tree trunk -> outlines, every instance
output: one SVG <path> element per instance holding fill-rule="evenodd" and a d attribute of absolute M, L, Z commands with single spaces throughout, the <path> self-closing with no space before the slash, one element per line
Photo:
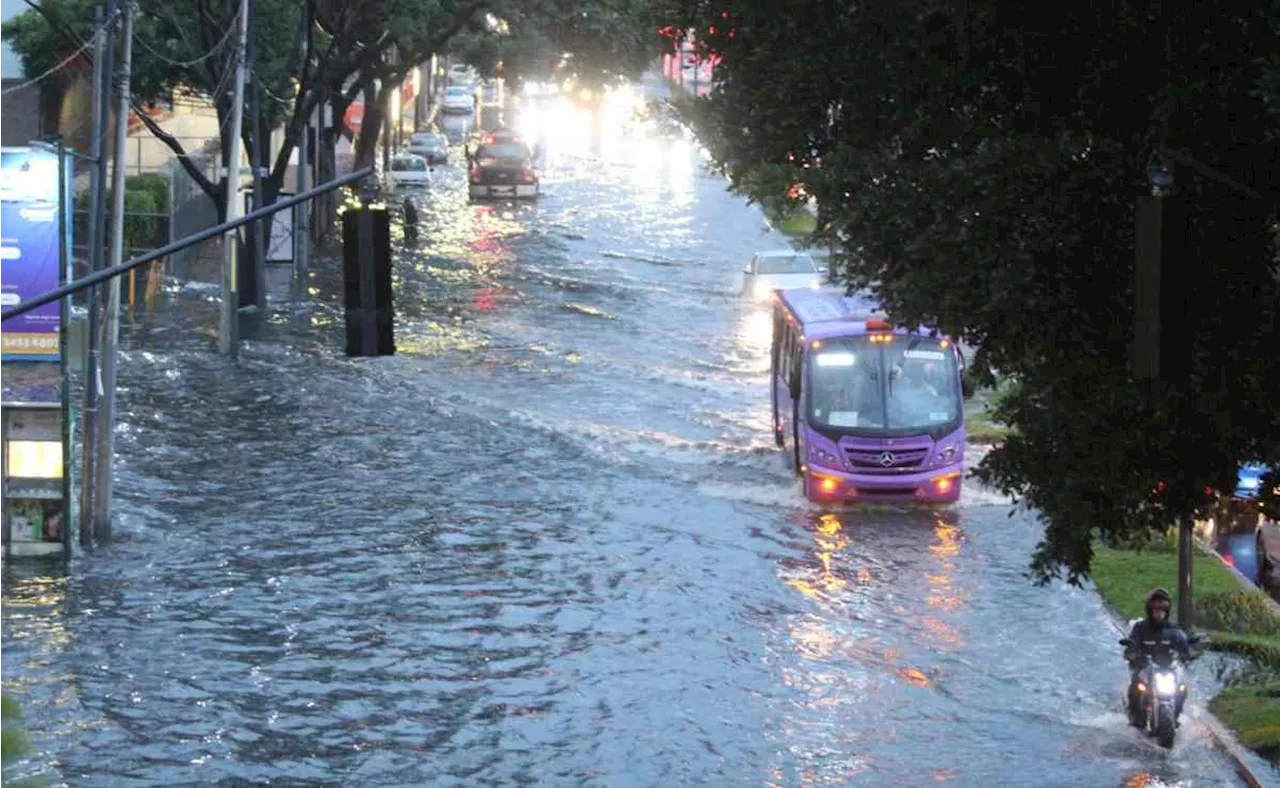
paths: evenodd
<path fill-rule="evenodd" d="M 318 134 L 318 172 L 316 185 L 326 183 L 337 177 L 336 154 L 336 145 L 340 135 L 339 131 L 349 104 L 340 90 L 331 90 L 329 104 L 332 110 L 333 126 L 323 128 L 323 111 L 321 115 L 321 128 Z M 337 205 L 337 195 L 332 191 L 319 196 L 316 205 L 316 219 L 312 227 L 314 240 L 318 243 L 323 243 L 331 228 L 336 217 Z"/>
<path fill-rule="evenodd" d="M 354 170 L 358 170 L 375 165 L 377 147 L 385 116 L 385 105 L 391 89 L 393 89 L 389 80 L 385 80 L 375 92 L 370 85 L 365 90 L 365 107 L 359 136 L 356 143 Z"/>

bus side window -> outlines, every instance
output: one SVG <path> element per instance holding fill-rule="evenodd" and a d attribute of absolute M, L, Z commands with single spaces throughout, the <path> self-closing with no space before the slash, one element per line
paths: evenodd
<path fill-rule="evenodd" d="M 776 372 L 779 377 L 784 380 L 786 379 L 789 357 L 788 352 L 790 340 L 790 328 L 788 322 L 782 319 L 780 329 L 780 339 L 778 345 L 777 368 Z"/>
<path fill-rule="evenodd" d="M 803 358 L 803 343 L 796 341 L 793 345 L 791 352 L 791 359 L 789 367 L 790 376 L 788 379 L 792 398 L 798 400 L 801 394 L 802 382 Z"/>
<path fill-rule="evenodd" d="M 774 311 L 774 315 L 771 348 L 771 366 L 774 374 L 778 374 L 780 369 L 780 351 L 783 341 L 784 333 L 786 329 L 786 323 L 782 314 L 781 308 L 777 307 Z"/>
<path fill-rule="evenodd" d="M 796 341 L 796 334 L 795 330 L 788 321 L 785 328 L 785 332 L 784 341 L 780 349 L 781 355 L 781 367 L 780 371 L 782 379 L 789 382 L 791 378 L 791 374 L 793 363 L 793 351 Z"/>

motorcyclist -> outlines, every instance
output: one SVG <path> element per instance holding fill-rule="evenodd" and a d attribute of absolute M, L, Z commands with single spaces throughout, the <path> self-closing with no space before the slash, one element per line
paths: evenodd
<path fill-rule="evenodd" d="M 1145 607 L 1147 616 L 1134 624 L 1128 637 L 1129 643 L 1125 652 L 1131 672 L 1131 679 L 1128 695 L 1130 721 L 1141 728 L 1144 718 L 1141 707 L 1143 693 L 1138 690 L 1140 674 L 1147 665 L 1151 656 L 1159 650 L 1171 650 L 1185 663 L 1191 660 L 1190 642 L 1186 634 L 1169 620 L 1172 601 L 1170 594 L 1162 588 L 1156 588 L 1147 597 Z M 1183 699 L 1180 695 L 1177 700 L 1177 713 L 1181 712 Z"/>

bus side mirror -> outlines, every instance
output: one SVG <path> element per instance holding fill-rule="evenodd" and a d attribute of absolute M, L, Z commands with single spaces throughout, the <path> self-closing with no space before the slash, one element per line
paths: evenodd
<path fill-rule="evenodd" d="M 962 394 L 964 399 L 968 399 L 972 398 L 975 392 L 972 382 L 967 375 L 962 374 L 961 381 Z"/>
<path fill-rule="evenodd" d="M 793 400 L 798 400 L 801 395 L 801 378 L 799 370 L 800 360 L 795 360 L 790 376 L 789 385 L 790 395 Z"/>

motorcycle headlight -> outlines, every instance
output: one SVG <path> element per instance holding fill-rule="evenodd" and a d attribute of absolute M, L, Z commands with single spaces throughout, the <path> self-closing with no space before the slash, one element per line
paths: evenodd
<path fill-rule="evenodd" d="M 1177 686 L 1176 677 L 1171 673 L 1158 673 L 1155 677 L 1155 685 L 1157 694 L 1162 695 L 1175 695 L 1177 691 Z"/>

